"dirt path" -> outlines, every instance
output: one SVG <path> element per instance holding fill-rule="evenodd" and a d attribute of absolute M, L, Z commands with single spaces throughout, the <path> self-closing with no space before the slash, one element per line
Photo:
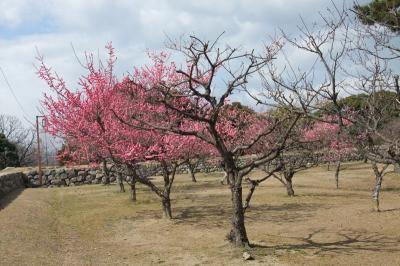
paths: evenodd
<path fill-rule="evenodd" d="M 90 248 L 90 241 L 82 237 L 76 228 L 76 224 L 68 222 L 68 213 L 66 212 L 68 201 L 64 199 L 67 192 L 59 189 L 50 190 L 48 189 L 27 189 L 25 190 L 15 191 L 2 200 L 1 204 L 0 219 L 0 265 L 96 265 L 91 263 L 92 250 Z"/>
<path fill-rule="evenodd" d="M 58 253 L 61 248 L 61 244 L 58 238 L 58 231 L 56 218 L 52 217 L 50 202 L 49 198 L 50 194 L 40 190 L 27 189 L 12 192 L 3 199 L 0 206 L 0 251 L 1 261 L 3 265 L 37 265 L 41 264 L 46 265 L 50 265 L 58 262 L 54 255 Z"/>

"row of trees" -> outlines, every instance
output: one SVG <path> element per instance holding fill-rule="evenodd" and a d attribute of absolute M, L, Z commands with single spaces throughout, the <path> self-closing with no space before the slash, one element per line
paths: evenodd
<path fill-rule="evenodd" d="M 133 195 L 136 181 L 145 185 L 160 198 L 165 218 L 172 218 L 170 195 L 177 169 L 181 164 L 202 158 L 219 158 L 224 168 L 231 193 L 232 207 L 231 230 L 227 236 L 234 244 L 240 246 L 249 244 L 245 224 L 245 214 L 257 185 L 271 177 L 279 178 L 288 188 L 288 193 L 293 195 L 292 180 L 294 173 L 319 161 L 314 158 L 320 154 L 330 160 L 337 161 L 336 181 L 338 188 L 340 163 L 346 154 L 356 152 L 372 161 L 377 180 L 374 196 L 377 200 L 384 173 L 377 163 L 395 164 L 400 162 L 398 131 L 393 132 L 393 127 L 383 122 L 389 110 L 398 110 L 400 102 L 399 78 L 392 73 L 392 60 L 398 59 L 398 50 L 395 46 L 397 35 L 384 27 L 359 24 L 350 11 L 333 6 L 328 15 L 322 16 L 321 25 L 313 24 L 312 28 L 304 22 L 299 27 L 299 36 L 293 39 L 283 32 L 281 37 L 274 40 L 258 53 L 220 45 L 219 38 L 213 41 L 205 41 L 193 36 L 178 43 L 170 43 L 168 47 L 185 59 L 181 63 L 170 60 L 168 53 L 150 54 L 151 64 L 141 67 L 135 67 L 129 76 L 118 78 L 113 73 L 116 59 L 112 45 L 107 45 L 108 57 L 107 62 L 97 67 L 91 54 L 86 55 L 86 74 L 80 78 L 78 90 L 69 90 L 63 79 L 46 66 L 43 57 L 39 56 L 38 74 L 56 94 L 45 95 L 43 104 L 48 132 L 66 140 L 65 154 L 72 161 L 87 161 L 100 163 L 109 160 L 118 166 L 120 173 L 129 175 Z M 275 63 L 287 46 L 316 57 L 313 66 L 295 66 L 286 57 L 285 68 Z M 269 111 L 260 114 L 238 104 L 232 104 L 230 99 L 238 93 L 248 96 L 258 104 L 267 106 Z M 141 170 L 140 163 L 148 161 L 158 162 L 163 172 L 163 183 L 160 187 L 149 178 L 150 173 Z M 342 100 L 345 96 L 361 94 L 363 109 L 354 109 Z M 259 179 L 252 179 L 247 176 L 257 168 L 265 169 L 265 176 Z M 394 101 L 385 102 L 378 99 L 388 91 L 393 91 Z M 243 198 L 243 183 L 246 179 L 251 184 L 249 193 Z M 315 75 L 315 71 L 323 69 L 323 74 Z M 282 179 L 276 172 L 284 172 Z M 298 158 L 313 158 L 304 161 Z"/>

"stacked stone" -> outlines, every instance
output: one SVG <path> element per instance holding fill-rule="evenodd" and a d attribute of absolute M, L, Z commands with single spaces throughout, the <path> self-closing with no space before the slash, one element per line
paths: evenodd
<path fill-rule="evenodd" d="M 0 198 L 1 198 L 8 193 L 16 189 L 25 187 L 24 176 L 23 174 L 19 172 L 20 173 L 14 173 L 4 174 L 0 175 Z"/>
<path fill-rule="evenodd" d="M 205 173 L 220 172 L 225 170 L 221 167 L 221 166 L 208 163 L 209 162 L 202 162 L 195 166 L 195 172 L 201 172 Z M 183 174 L 188 173 L 188 170 L 186 166 L 185 167 L 183 172 L 182 172 Z"/>
<path fill-rule="evenodd" d="M 70 168 L 60 167 L 62 168 L 47 169 L 43 171 L 42 180 L 43 187 L 56 187 L 75 186 L 91 184 L 105 183 L 105 178 L 101 167 L 83 168 Z M 156 164 L 142 164 L 140 167 L 140 172 L 146 176 L 161 175 L 162 173 L 160 166 Z M 219 166 L 206 162 L 198 164 L 195 170 L 197 172 L 218 172 L 224 170 Z M 36 187 L 40 185 L 38 170 L 33 170 L 26 173 L 27 179 L 27 185 L 31 187 Z M 188 174 L 188 170 L 187 165 L 181 165 L 177 170 L 177 174 Z M 110 171 L 110 182 L 115 182 L 117 175 L 114 171 Z M 129 177 L 125 177 L 128 181 Z"/>
<path fill-rule="evenodd" d="M 79 169 L 73 168 L 60 168 L 56 169 L 43 170 L 42 181 L 43 186 L 50 187 L 55 187 L 74 186 L 92 184 L 98 184 L 104 182 L 104 176 L 101 170 L 102 169 L 92 168 L 87 169 L 83 168 Z M 36 169 L 27 173 L 28 183 L 32 186 L 38 186 L 40 183 L 38 172 Z M 116 178 L 114 174 L 111 174 L 110 179 L 111 182 L 115 181 Z"/>
<path fill-rule="evenodd" d="M 394 172 L 398 174 L 400 174 L 400 164 L 395 163 L 393 166 L 394 166 Z"/>

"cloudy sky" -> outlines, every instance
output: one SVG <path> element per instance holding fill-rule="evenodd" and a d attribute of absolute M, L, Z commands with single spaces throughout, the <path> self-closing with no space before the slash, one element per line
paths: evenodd
<path fill-rule="evenodd" d="M 45 85 L 35 74 L 35 57 L 37 48 L 44 55 L 47 63 L 67 80 L 69 87 L 74 88 L 79 75 L 84 72 L 76 60 L 71 43 L 80 57 L 85 51 L 102 52 L 106 43 L 112 41 L 118 57 L 117 74 L 121 75 L 144 62 L 146 49 L 159 50 L 163 48 L 167 36 L 178 37 L 184 34 L 194 34 L 203 38 L 212 39 L 225 30 L 223 41 L 235 46 L 259 47 L 281 28 L 292 34 L 296 34 L 296 27 L 301 16 L 310 22 L 317 19 L 318 12 L 330 5 L 330 0 L 177 0 L 67 0 L 0 0 L 0 66 L 7 78 L 12 90 L 8 86 L 1 72 L 0 75 L 0 114 L 14 115 L 23 120 L 34 121 L 35 115 L 39 114 L 39 100 L 47 90 Z M 353 1 L 345 1 L 346 5 L 351 6 Z"/>

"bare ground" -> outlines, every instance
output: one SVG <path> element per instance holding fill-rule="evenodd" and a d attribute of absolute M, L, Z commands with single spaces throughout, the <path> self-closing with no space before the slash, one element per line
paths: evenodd
<path fill-rule="evenodd" d="M 220 174 L 198 174 L 198 183 L 192 183 L 187 175 L 178 176 L 172 194 L 174 219 L 170 221 L 161 219 L 161 207 L 158 199 L 144 187 L 139 186 L 138 202 L 134 204 L 129 200 L 128 193 L 116 193 L 116 186 L 103 186 L 99 185 L 48 189 L 27 189 L 13 192 L 0 201 L 0 265 L 400 265 L 400 176 L 391 174 L 385 177 L 381 199 L 381 213 L 372 211 L 371 190 L 373 186 L 373 174 L 367 165 L 359 163 L 344 164 L 340 189 L 334 189 L 333 171 L 328 172 L 324 166 L 303 172 L 294 177 L 296 197 L 290 198 L 285 195 L 285 189 L 277 181 L 269 180 L 257 189 L 246 219 L 249 238 L 255 247 L 249 250 L 256 260 L 243 262 L 242 256 L 243 250 L 231 247 L 224 238 L 229 229 L 230 203 L 229 189 L 219 184 Z"/>

